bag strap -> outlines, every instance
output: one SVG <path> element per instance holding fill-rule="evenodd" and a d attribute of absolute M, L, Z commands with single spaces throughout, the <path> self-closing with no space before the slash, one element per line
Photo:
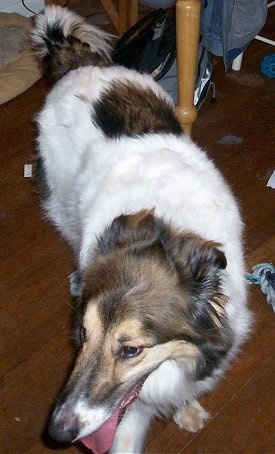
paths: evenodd
<path fill-rule="evenodd" d="M 166 56 L 166 59 L 162 63 L 160 67 L 155 69 L 151 75 L 156 81 L 162 78 L 169 70 L 173 64 L 176 58 L 176 42 L 175 29 L 176 31 L 175 24 L 175 18 L 172 16 L 166 16 L 163 34 L 163 39 L 165 35 L 167 41 L 168 39 L 170 43 L 169 47 L 169 51 Z M 169 34 L 166 32 L 169 31 Z"/>
<path fill-rule="evenodd" d="M 156 81 L 160 80 L 169 70 L 173 64 L 175 60 L 176 56 L 176 50 L 172 50 L 174 51 L 171 51 L 168 57 L 164 63 L 160 68 L 156 68 L 151 75 Z"/>
<path fill-rule="evenodd" d="M 128 40 L 138 32 L 143 29 L 145 30 L 146 28 L 150 29 L 158 26 L 158 24 L 161 24 L 166 17 L 166 14 L 164 9 L 160 8 L 158 9 L 153 11 L 149 13 L 145 16 L 139 21 L 135 24 L 120 37 L 119 41 L 115 50 L 119 50 L 120 48 L 121 47 L 125 45 Z"/>

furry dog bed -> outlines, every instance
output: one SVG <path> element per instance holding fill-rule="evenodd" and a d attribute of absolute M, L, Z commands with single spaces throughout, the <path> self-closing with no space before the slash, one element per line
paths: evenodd
<path fill-rule="evenodd" d="M 39 65 L 30 46 L 28 39 L 28 33 L 32 27 L 31 18 L 24 17 L 16 13 L 4 13 L 0 12 L 0 40 L 1 44 L 0 49 L 0 105 L 12 99 L 22 93 L 37 81 L 41 77 L 41 73 Z"/>

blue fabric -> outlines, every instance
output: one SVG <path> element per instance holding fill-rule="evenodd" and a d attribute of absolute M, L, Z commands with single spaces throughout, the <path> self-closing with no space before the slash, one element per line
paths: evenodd
<path fill-rule="evenodd" d="M 223 57 L 224 64 L 226 69 L 230 66 L 232 62 L 237 56 L 243 52 L 253 38 L 258 34 L 265 22 L 268 8 L 267 0 L 202 0 L 201 31 L 202 39 L 202 43 L 212 54 Z"/>

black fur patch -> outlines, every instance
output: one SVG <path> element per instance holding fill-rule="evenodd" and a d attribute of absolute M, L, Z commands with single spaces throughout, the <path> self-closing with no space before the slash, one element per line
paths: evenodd
<path fill-rule="evenodd" d="M 129 82 L 125 83 L 114 82 L 110 88 L 103 93 L 99 101 L 95 104 L 93 117 L 93 122 L 100 127 L 105 135 L 110 138 L 117 138 L 121 136 L 133 136 L 142 135 L 148 133 L 170 133 L 178 135 L 183 133 L 180 124 L 177 119 L 172 105 L 163 98 L 159 97 L 149 88 L 144 88 Z"/>

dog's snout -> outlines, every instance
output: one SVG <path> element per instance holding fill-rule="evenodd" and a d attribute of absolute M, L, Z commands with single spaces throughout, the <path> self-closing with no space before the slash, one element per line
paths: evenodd
<path fill-rule="evenodd" d="M 52 419 L 49 426 L 49 433 L 51 437 L 57 441 L 62 442 L 70 442 L 77 438 L 79 431 L 79 422 L 77 417 L 73 416 L 69 414 L 61 414 L 53 415 Z"/>

